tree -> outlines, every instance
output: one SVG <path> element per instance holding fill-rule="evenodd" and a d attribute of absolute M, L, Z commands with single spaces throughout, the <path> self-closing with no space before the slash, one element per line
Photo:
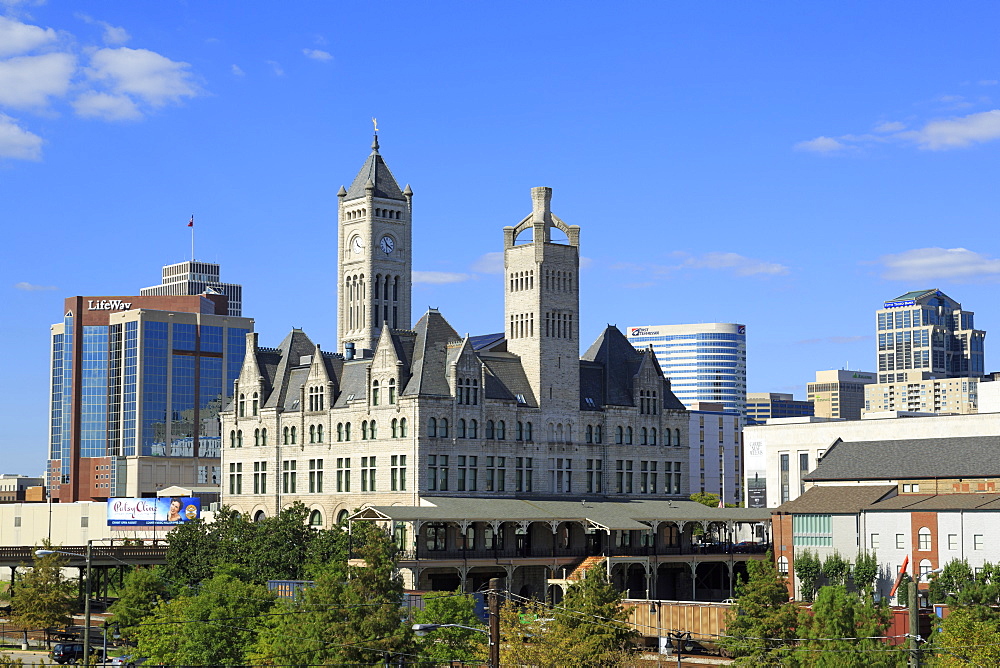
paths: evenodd
<path fill-rule="evenodd" d="M 248 582 L 238 571 L 223 566 L 217 575 L 203 582 L 197 590 L 192 589 L 168 601 L 162 601 L 156 605 L 152 615 L 132 631 L 139 655 L 150 658 L 150 663 L 169 665 L 204 665 L 233 666 L 248 665 L 247 652 L 255 640 L 257 631 L 263 622 L 262 616 L 272 610 L 275 598 L 264 586 Z"/>
<path fill-rule="evenodd" d="M 718 507 L 720 499 L 718 494 L 702 492 L 695 492 L 689 496 L 690 499 L 697 502 L 710 507 Z"/>
<path fill-rule="evenodd" d="M 803 600 L 808 602 L 812 601 L 815 593 L 817 583 L 822 572 L 822 563 L 816 554 L 808 550 L 803 550 L 801 553 L 796 555 L 794 561 L 794 571 L 799 580 L 800 586 L 800 596 Z"/>
<path fill-rule="evenodd" d="M 738 583 L 736 588 L 737 600 L 730 610 L 727 620 L 726 637 L 722 638 L 721 643 L 726 651 L 737 659 L 737 665 L 753 666 L 779 664 L 785 655 L 784 648 L 796 637 L 797 609 L 788 599 L 787 580 L 779 575 L 769 554 L 766 560 L 752 560 L 747 563 L 747 579 Z"/>
<path fill-rule="evenodd" d="M 897 604 L 904 607 L 908 606 L 909 592 L 908 584 L 912 579 L 910 575 L 904 572 L 899 578 L 899 583 L 896 592 Z"/>
<path fill-rule="evenodd" d="M 113 621 L 119 625 L 119 630 L 125 639 L 131 639 L 140 624 L 153 616 L 157 605 L 167 596 L 167 587 L 160 575 L 160 568 L 135 568 L 125 578 L 124 585 L 117 601 L 108 610 L 113 616 Z"/>
<path fill-rule="evenodd" d="M 890 668 L 905 663 L 905 654 L 892 651 L 879 637 L 884 636 L 889 623 L 890 612 L 886 604 L 876 605 L 871 600 L 862 598 L 840 585 L 821 587 L 811 610 L 805 609 L 799 613 L 798 634 L 802 640 L 788 658 L 790 665 L 805 668 Z"/>
<path fill-rule="evenodd" d="M 487 651 L 487 637 L 484 633 L 460 628 L 441 628 L 417 640 L 418 653 L 422 660 L 431 660 L 445 665 L 451 661 L 461 661 L 471 663 L 480 663 L 485 662 Z M 475 609 L 476 601 L 471 595 L 466 595 L 458 590 L 452 593 L 440 592 L 430 593 L 424 596 L 424 608 L 415 612 L 413 618 L 414 623 L 437 624 L 458 624 L 486 629 L 481 621 L 476 615 Z"/>
<path fill-rule="evenodd" d="M 953 559 L 942 567 L 941 572 L 930 581 L 928 595 L 932 603 L 955 602 L 962 591 L 975 586 L 976 582 L 973 572 L 967 561 L 963 559 Z"/>
<path fill-rule="evenodd" d="M 878 576 L 879 566 L 876 554 L 864 551 L 860 551 L 857 556 L 853 571 L 853 577 L 856 588 L 867 596 L 873 596 L 875 588 L 875 582 Z"/>
<path fill-rule="evenodd" d="M 834 551 L 823 563 L 822 568 L 822 573 L 827 579 L 828 585 L 839 586 L 845 586 L 851 574 L 851 564 L 840 555 L 838 551 Z"/>
<path fill-rule="evenodd" d="M 71 581 L 63 577 L 62 570 L 69 562 L 65 555 L 53 553 L 34 557 L 33 566 L 23 575 L 13 590 L 11 596 L 11 623 L 24 628 L 24 642 L 27 643 L 27 630 L 45 628 L 48 641 L 48 629 L 53 626 L 70 624 L 71 614 L 76 598 L 75 586 Z M 40 547 L 51 550 L 51 545 L 46 539 Z"/>
<path fill-rule="evenodd" d="M 931 650 L 937 657 L 934 666 L 944 668 L 963 667 L 971 665 L 980 666 L 1000 666 L 1000 615 L 985 606 L 975 605 L 954 607 L 951 612 L 940 624 L 939 629 L 931 637 Z"/>

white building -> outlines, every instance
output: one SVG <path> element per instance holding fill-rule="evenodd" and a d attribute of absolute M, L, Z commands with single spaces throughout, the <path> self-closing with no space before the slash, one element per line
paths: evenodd
<path fill-rule="evenodd" d="M 689 469 L 691 473 L 691 490 L 718 494 L 727 503 L 737 503 L 743 500 L 741 465 L 741 425 L 739 416 L 723 411 L 722 405 L 698 402 L 689 414 Z"/>
<path fill-rule="evenodd" d="M 904 379 L 895 382 L 871 384 L 864 387 L 865 412 L 896 411 L 911 411 L 948 414 L 970 414 L 978 412 L 978 390 L 980 377 L 943 378 L 919 371 L 911 371 L 895 375 Z"/>
<path fill-rule="evenodd" d="M 701 323 L 652 326 L 632 326 L 627 328 L 626 336 L 635 347 L 642 348 L 651 345 L 663 372 L 671 380 L 671 388 L 678 399 L 690 409 L 696 401 L 721 402 L 726 410 L 744 417 L 746 408 L 746 325 L 731 323 Z"/>

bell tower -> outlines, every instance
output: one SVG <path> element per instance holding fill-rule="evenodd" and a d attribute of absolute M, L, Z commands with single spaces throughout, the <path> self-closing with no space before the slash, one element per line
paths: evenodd
<path fill-rule="evenodd" d="M 504 227 L 505 299 L 505 324 L 508 351 L 521 357 L 522 364 L 539 406 L 574 415 L 579 409 L 579 226 L 567 225 L 550 211 L 552 188 L 537 187 L 531 189 L 532 213 L 515 226 Z M 551 240 L 552 227 L 566 234 L 568 243 L 556 243 Z M 528 235 L 532 238 L 518 243 L 519 237 Z"/>
<path fill-rule="evenodd" d="M 408 184 L 402 192 L 380 154 L 376 127 L 371 153 L 348 189 L 341 187 L 338 193 L 338 349 L 344 353 L 346 344 L 353 344 L 356 356 L 367 356 L 374 349 L 383 327 L 409 329 L 411 325 L 411 274 L 412 268 L 411 239 L 412 191 Z"/>

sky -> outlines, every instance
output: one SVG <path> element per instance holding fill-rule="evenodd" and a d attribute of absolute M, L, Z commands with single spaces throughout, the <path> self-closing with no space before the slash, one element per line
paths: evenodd
<path fill-rule="evenodd" d="M 4 472 L 40 475 L 47 455 L 49 325 L 62 320 L 62 299 L 76 295 L 130 295 L 159 282 L 161 265 L 190 259 L 189 217 L 196 216 L 196 259 L 221 263 L 223 280 L 244 285 L 244 315 L 255 319 L 261 345 L 274 346 L 294 326 L 331 351 L 336 345 L 336 191 L 351 182 L 370 150 L 373 117 L 378 117 L 380 151 L 399 182 L 414 189 L 414 318 L 435 306 L 461 334 L 503 330 L 502 230 L 531 212 L 530 187 L 551 186 L 553 212 L 581 229 L 581 345 L 585 350 L 609 322 L 618 327 L 724 321 L 748 325 L 748 391 L 792 392 L 801 399 L 816 369 L 874 369 L 874 313 L 884 301 L 913 289 L 939 288 L 974 312 L 978 328 L 1000 333 L 997 165 L 1000 154 L 1000 4 L 979 2 L 632 2 L 366 2 L 0 1 L 0 218 L 7 241 L 0 251 L 0 346 L 5 352 L 0 397 Z M 988 334 L 986 369 L 997 368 Z"/>

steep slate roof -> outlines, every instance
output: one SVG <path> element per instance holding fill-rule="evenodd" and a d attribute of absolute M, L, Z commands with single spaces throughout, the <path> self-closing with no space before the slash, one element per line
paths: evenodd
<path fill-rule="evenodd" d="M 826 453 L 818 466 L 802 479 L 809 481 L 924 479 L 1000 476 L 1000 435 L 985 436 L 952 437 L 880 441 L 836 442 Z"/>
<path fill-rule="evenodd" d="M 462 341 L 458 334 L 436 309 L 430 309 L 417 323 L 414 328 L 416 336 L 412 361 L 411 378 L 403 392 L 405 396 L 424 395 L 451 396 L 451 390 L 446 378 L 448 353 L 447 346 L 449 342 Z"/>
<path fill-rule="evenodd" d="M 486 398 L 516 400 L 516 395 L 521 394 L 524 399 L 524 405 L 534 407 L 538 405 L 518 356 L 510 353 L 480 353 L 480 360 L 486 365 L 488 373 L 486 378 L 485 393 Z"/>
<path fill-rule="evenodd" d="M 594 398 L 597 403 L 624 406 L 633 406 L 633 393 L 632 380 L 639 368 L 643 354 L 636 350 L 623 334 L 616 327 L 609 325 L 583 355 L 582 360 L 599 364 L 603 369 L 603 396 L 601 400 Z"/>
<path fill-rule="evenodd" d="M 315 351 L 315 345 L 301 329 L 293 329 L 279 345 L 277 350 L 280 356 L 275 368 L 271 387 L 265 388 L 266 398 L 262 405 L 266 408 L 277 407 L 285 404 L 285 396 L 290 386 L 289 379 L 292 369 L 300 366 L 302 356 L 311 356 Z M 270 391 L 273 386 L 274 392 Z M 298 397 L 293 396 L 290 400 Z"/>
<path fill-rule="evenodd" d="M 374 185 L 373 197 L 404 201 L 406 200 L 391 172 L 378 151 L 379 146 L 377 136 L 372 145 L 372 152 L 369 156 L 352 183 L 346 194 L 345 201 L 366 197 L 366 185 L 370 180 Z"/>
<path fill-rule="evenodd" d="M 783 503 L 773 511 L 779 514 L 854 514 L 897 490 L 897 485 L 846 485 L 844 486 L 819 486 L 811 488 L 794 500 Z"/>

